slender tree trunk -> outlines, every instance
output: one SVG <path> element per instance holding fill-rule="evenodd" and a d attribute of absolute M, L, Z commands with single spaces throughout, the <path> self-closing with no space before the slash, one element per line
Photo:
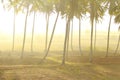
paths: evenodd
<path fill-rule="evenodd" d="M 82 55 L 81 45 L 81 19 L 79 17 L 79 52 L 82 57 L 83 53 Z"/>
<path fill-rule="evenodd" d="M 64 47 L 63 55 L 62 64 L 64 65 L 65 64 L 66 54 L 67 43 L 68 31 L 70 19 L 69 17 L 66 24 L 66 30 L 65 34 Z"/>
<path fill-rule="evenodd" d="M 13 40 L 12 44 L 13 42 L 12 47 L 12 51 L 14 51 L 14 47 L 15 35 L 15 25 L 16 15 L 15 10 L 14 8 L 14 13 L 13 26 Z"/>
<path fill-rule="evenodd" d="M 106 57 L 108 57 L 109 45 L 109 43 L 110 31 L 111 24 L 112 16 L 110 16 L 109 26 L 108 29 L 108 33 L 107 42 L 107 46 Z"/>
<path fill-rule="evenodd" d="M 71 30 L 71 49 L 73 52 L 73 18 L 72 20 L 71 23 L 72 21 Z"/>
<path fill-rule="evenodd" d="M 93 54 L 93 23 L 92 21 L 91 28 L 91 36 L 90 49 L 90 56 L 89 61 L 92 62 Z"/>
<path fill-rule="evenodd" d="M 67 39 L 67 49 L 66 54 L 68 59 L 68 55 L 69 47 L 69 41 L 70 29 L 70 23 L 69 21 L 68 28 Z"/>
<path fill-rule="evenodd" d="M 96 29 L 97 25 L 97 21 L 95 21 L 95 33 L 94 44 L 94 54 L 96 50 L 96 34 L 97 30 Z"/>
<path fill-rule="evenodd" d="M 33 21 L 32 32 L 31 45 L 31 52 L 33 52 L 33 43 L 34 33 L 35 21 L 35 17 L 36 13 L 34 11 Z"/>
<path fill-rule="evenodd" d="M 27 12 L 26 15 L 25 20 L 24 33 L 23 41 L 22 48 L 21 59 L 23 58 L 24 49 L 25 45 L 26 33 L 27 24 L 27 20 L 28 16 L 29 8 L 27 8 Z"/>
<path fill-rule="evenodd" d="M 119 37 L 116 49 L 114 53 L 114 57 L 116 55 L 119 47 L 120 41 L 120 35 L 119 33 Z"/>
<path fill-rule="evenodd" d="M 45 47 L 45 52 L 47 49 L 48 42 L 47 44 L 48 40 L 48 32 L 49 20 L 49 15 L 50 17 L 49 13 L 46 13 L 46 36 Z"/>
<path fill-rule="evenodd" d="M 41 62 L 46 59 L 47 56 L 49 52 L 51 45 L 54 34 L 54 33 L 56 26 L 59 15 L 59 11 L 57 14 L 57 15 L 54 25 L 51 36 L 50 41 L 48 45 L 48 49 L 46 51 L 45 55 L 41 61 Z"/>
<path fill-rule="evenodd" d="M 89 61 L 92 62 L 93 56 L 93 30 L 94 24 L 93 26 L 94 22 L 95 15 L 94 12 L 94 1 L 92 0 L 90 4 L 91 11 L 90 14 L 91 27 L 91 37 L 90 44 L 90 48 Z"/>

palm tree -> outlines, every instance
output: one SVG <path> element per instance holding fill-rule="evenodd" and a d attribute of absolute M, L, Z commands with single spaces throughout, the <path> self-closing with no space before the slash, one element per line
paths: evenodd
<path fill-rule="evenodd" d="M 45 52 L 47 50 L 48 42 L 48 32 L 49 22 L 49 18 L 51 13 L 53 9 L 53 4 L 54 0 L 53 2 L 48 0 L 42 1 L 43 4 L 42 5 L 42 13 L 43 11 L 46 15 L 46 31 L 45 44 Z"/>
<path fill-rule="evenodd" d="M 64 48 L 63 55 L 62 64 L 65 64 L 66 50 L 67 52 L 66 48 L 67 50 L 67 44 L 68 36 L 69 28 L 70 18 L 69 16 L 66 24 L 66 27 L 65 37 L 64 44 Z"/>
<path fill-rule="evenodd" d="M 48 47 L 45 53 L 45 55 L 41 61 L 42 63 L 44 59 L 45 60 L 49 52 L 51 45 L 54 34 L 57 22 L 59 15 L 59 13 L 57 13 L 57 15 L 56 19 L 54 23 L 54 25 L 50 39 L 50 41 L 48 45 Z"/>
<path fill-rule="evenodd" d="M 90 54 L 89 57 L 90 55 L 89 61 L 92 62 L 93 52 L 93 32 L 94 22 L 96 15 L 96 4 L 99 4 L 98 2 L 100 1 L 98 0 L 90 0 L 89 2 L 90 10 L 89 8 L 90 13 L 89 11 L 90 15 L 91 27 L 91 34 L 90 47 Z M 101 5 L 102 4 L 100 4 L 100 5 Z"/>
<path fill-rule="evenodd" d="M 102 6 L 101 4 L 105 5 L 104 4 L 106 3 L 102 0 L 101 0 L 97 2 L 96 1 L 95 8 L 95 22 L 94 20 L 95 24 L 94 26 L 95 30 L 94 43 L 94 52 L 95 54 L 96 46 L 96 35 L 97 29 L 96 26 L 97 28 L 97 23 L 102 20 L 103 17 L 106 10 L 106 6 Z"/>
<path fill-rule="evenodd" d="M 64 13 L 67 17 L 66 26 L 65 38 L 64 43 L 64 48 L 63 55 L 62 64 L 65 64 L 66 54 L 67 48 L 67 44 L 69 36 L 69 24 L 72 19 L 73 21 L 73 17 L 75 16 L 80 19 L 83 13 L 84 15 L 86 12 L 85 5 L 86 7 L 86 1 L 88 0 L 83 1 L 79 0 L 67 0 L 69 1 L 64 1 L 64 8 L 63 15 Z M 82 55 L 81 51 L 80 54 Z"/>
<path fill-rule="evenodd" d="M 14 1 L 10 0 L 9 1 L 6 5 L 6 2 L 5 4 L 3 0 L 4 6 L 4 7 L 8 9 L 9 10 L 10 9 L 14 9 L 13 24 L 13 34 L 12 47 L 12 51 L 14 51 L 14 47 L 15 37 L 15 27 L 16 15 L 20 10 L 20 6 L 22 5 L 18 5 L 20 2 L 20 0 L 12 0 Z"/>
<path fill-rule="evenodd" d="M 74 13 L 75 8 L 77 0 L 73 1 L 75 0 L 71 0 L 71 1 L 63 1 L 62 4 L 64 2 L 64 7 L 65 11 L 64 9 L 63 14 L 66 14 L 67 19 L 66 24 L 65 38 L 64 42 L 64 46 L 63 55 L 62 64 L 65 64 L 66 57 L 67 49 L 67 43 L 69 39 L 69 29 L 70 31 L 69 27 L 70 21 L 73 19 Z M 68 6 L 69 6 L 69 7 L 68 8 Z"/>
<path fill-rule="evenodd" d="M 22 47 L 21 60 L 23 57 L 24 50 L 25 44 L 26 34 L 27 22 L 29 10 L 29 6 L 27 4 L 27 9 L 26 14 L 24 27 L 24 34 Z"/>
<path fill-rule="evenodd" d="M 81 20 L 84 14 L 85 16 L 87 9 L 86 8 L 87 4 L 87 0 L 82 1 L 84 0 L 77 0 L 75 4 L 76 4 L 75 9 L 74 7 L 75 11 L 74 9 L 74 15 L 78 18 L 79 22 L 79 51 L 80 55 L 83 55 L 81 48 Z"/>
<path fill-rule="evenodd" d="M 30 4 L 34 3 L 33 2 L 29 0 L 25 0 L 27 1 L 21 1 L 21 5 L 20 6 L 21 10 L 25 11 L 26 13 L 25 17 L 24 30 L 23 40 L 22 47 L 21 56 L 21 60 L 23 57 L 24 51 L 26 38 L 26 31 L 27 25 L 28 15 L 30 11 L 30 7 L 29 9 Z"/>
<path fill-rule="evenodd" d="M 21 58 L 23 58 L 23 55 L 25 43 L 26 33 L 27 21 L 29 9 L 29 5 L 30 1 L 28 0 L 25 1 L 21 0 L 12 0 L 14 1 L 10 0 L 9 0 L 10 4 L 11 5 L 7 5 L 9 9 L 10 6 L 13 6 L 14 10 L 14 20 L 13 33 L 13 42 L 12 51 L 14 49 L 14 45 L 15 31 L 15 14 L 20 11 L 24 11 L 26 9 L 27 10 L 26 15 L 24 28 L 24 32 L 23 43 L 22 47 Z"/>
<path fill-rule="evenodd" d="M 39 5 L 37 0 L 33 0 L 35 1 L 31 2 L 32 6 L 30 10 L 31 14 L 33 11 L 33 20 L 32 31 L 31 44 L 31 52 L 33 52 L 33 46 L 34 34 L 35 23 L 36 15 L 37 12 L 41 10 L 39 10 L 41 5 L 40 3 Z M 39 0 L 39 1 L 40 1 L 41 0 Z M 38 6 L 39 6 L 39 7 L 38 8 Z"/>
<path fill-rule="evenodd" d="M 115 9 L 116 3 L 118 0 L 113 1 L 115 0 L 110 0 L 108 1 L 109 5 L 109 13 L 110 17 L 109 21 L 108 32 L 107 42 L 107 46 L 106 57 L 108 56 L 109 47 L 109 43 L 110 33 L 110 29 L 111 25 L 112 15 L 116 14 L 115 13 Z"/>
<path fill-rule="evenodd" d="M 49 13 L 50 12 L 52 12 L 53 8 L 52 8 L 54 4 L 55 6 L 55 7 L 57 14 L 54 24 L 52 32 L 48 46 L 46 50 L 45 55 L 41 61 L 42 62 L 45 60 L 49 52 L 53 38 L 56 26 L 58 19 L 59 15 L 60 11 L 59 13 L 59 8 L 60 8 L 58 4 L 60 3 L 58 2 L 55 0 L 54 0 L 52 4 L 52 2 L 48 3 L 51 4 L 48 6 L 51 6 L 51 9 L 49 9 Z M 50 11 L 50 10 L 51 10 L 52 11 Z"/>
<path fill-rule="evenodd" d="M 120 21 L 120 1 L 119 0 L 117 1 L 114 11 L 115 9 L 115 23 L 118 23 L 119 25 Z M 119 36 L 117 46 L 115 50 L 114 55 L 115 56 L 118 50 L 120 42 L 120 33 Z M 120 31 L 120 25 L 118 28 L 118 31 Z"/>
<path fill-rule="evenodd" d="M 89 61 L 92 62 L 93 52 L 93 27 L 95 14 L 94 12 L 95 10 L 94 11 L 95 5 L 95 1 L 93 0 L 91 0 L 90 5 L 90 15 L 91 27 L 91 36 L 90 49 L 90 53 L 89 57 L 90 55 Z"/>
<path fill-rule="evenodd" d="M 88 11 L 90 14 L 91 28 L 91 34 L 90 47 L 90 52 L 89 57 L 90 55 L 89 61 L 92 62 L 93 52 L 93 33 L 94 25 L 94 21 L 99 19 L 99 16 L 101 18 L 103 16 L 104 12 L 104 7 L 103 0 L 90 0 L 88 1 L 89 5 L 88 3 L 89 8 L 88 6 Z"/>
<path fill-rule="evenodd" d="M 22 1 L 21 4 L 23 4 L 19 7 L 21 7 L 23 11 L 26 11 L 25 22 L 24 27 L 24 31 L 23 42 L 22 47 L 21 58 L 23 58 L 24 49 L 25 45 L 26 35 L 26 30 L 27 26 L 28 14 L 32 11 L 36 11 L 36 9 L 38 9 L 37 1 L 38 0 L 32 1 L 34 0 L 25 0 L 27 1 Z M 33 40 L 34 30 L 35 16 L 35 12 L 34 14 L 33 27 L 32 32 L 32 41 L 31 39 L 32 44 L 31 45 L 34 43 L 32 42 Z M 30 5 L 32 5 L 32 8 L 30 10 Z M 32 48 L 31 47 L 31 49 L 32 49 Z M 36 8 L 36 7 L 37 7 L 37 8 Z"/>

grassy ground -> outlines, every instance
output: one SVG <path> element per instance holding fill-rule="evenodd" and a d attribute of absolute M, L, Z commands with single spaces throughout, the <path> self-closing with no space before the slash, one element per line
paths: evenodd
<path fill-rule="evenodd" d="M 16 55 L 15 56 L 16 52 L 14 53 L 10 53 L 12 54 L 10 57 L 9 53 L 7 54 L 6 52 L 4 56 L 4 53 L 1 53 L 0 56 L 0 80 L 120 80 L 120 57 L 118 56 L 114 56 L 106 58 L 103 57 L 105 56 L 94 56 L 93 62 L 91 63 L 88 62 L 89 58 L 88 56 L 77 56 L 80 55 L 76 52 L 73 52 L 79 55 L 74 55 L 72 54 L 68 55 L 66 65 L 61 65 L 61 61 L 62 57 L 59 51 L 58 54 L 55 54 L 56 52 L 52 54 L 50 54 L 44 62 L 45 63 L 41 63 L 40 61 L 42 56 L 43 56 L 42 52 L 41 54 L 35 53 L 33 54 L 29 53 L 25 53 L 24 58 L 22 59 L 19 58 L 19 53 Z"/>

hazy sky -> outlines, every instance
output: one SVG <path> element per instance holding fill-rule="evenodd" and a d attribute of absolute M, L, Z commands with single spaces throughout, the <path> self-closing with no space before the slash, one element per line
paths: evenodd
<path fill-rule="evenodd" d="M 1 14 L 0 21 L 0 34 L 8 35 L 12 34 L 13 28 L 13 10 L 8 11 L 3 9 L 1 4 L 0 7 L 0 16 Z M 39 34 L 40 33 L 45 33 L 46 24 L 45 19 L 45 15 L 41 13 L 42 14 L 37 13 L 39 14 L 36 14 L 35 30 L 35 33 Z M 25 14 L 21 13 L 19 13 L 16 17 L 16 34 L 23 34 L 24 28 Z M 97 30 L 102 31 L 107 31 L 108 27 L 109 19 L 109 15 L 106 13 L 103 19 L 103 21 L 98 24 L 97 25 Z M 60 16 L 57 24 L 56 33 L 57 34 L 63 34 L 65 30 L 65 19 L 61 19 L 61 18 Z M 82 31 L 90 30 L 90 25 L 89 14 L 88 16 L 82 19 Z M 30 14 L 28 18 L 27 29 L 27 33 L 30 34 L 31 34 L 32 29 L 33 15 L 34 14 Z M 52 13 L 50 17 L 49 30 L 50 34 L 55 20 L 56 14 Z M 75 32 L 78 31 L 78 25 L 79 27 L 78 19 L 74 18 L 74 30 Z M 111 27 L 111 31 L 117 31 L 118 25 L 116 24 L 114 24 L 114 18 L 112 21 Z"/>
<path fill-rule="evenodd" d="M 7 11 L 9 10 L 4 10 L 2 7 L 2 5 L 0 5 L 0 36 L 1 37 L 0 44 L 2 45 L 0 49 L 11 50 L 12 43 L 13 29 L 13 10 Z M 39 52 L 39 50 L 44 48 L 45 36 L 46 27 L 45 14 L 41 13 L 42 14 L 37 13 L 36 15 L 35 30 L 35 35 L 34 39 L 36 43 L 35 45 L 34 43 L 35 50 L 36 48 Z M 19 13 L 16 17 L 16 22 L 15 39 L 15 45 L 16 49 L 21 50 L 22 43 L 23 39 L 24 27 L 25 18 L 25 14 L 21 13 Z M 62 42 L 63 44 L 64 39 L 63 35 L 60 41 L 58 41 L 60 36 L 58 36 L 58 34 L 61 35 L 61 34 L 64 35 L 65 33 L 65 26 L 66 22 L 65 19 L 61 19 L 61 15 L 58 20 L 56 29 L 55 33 L 56 35 L 54 36 L 57 36 L 57 41 L 56 38 L 53 45 L 55 45 L 59 43 L 60 43 L 60 46 Z M 82 31 L 83 45 L 88 44 L 89 44 L 88 40 L 87 42 L 84 41 L 84 37 L 85 39 L 88 38 L 88 39 L 90 38 L 90 34 L 85 34 L 84 36 L 84 33 L 89 32 L 91 27 L 90 24 L 89 15 L 86 16 L 88 17 L 83 18 L 81 24 L 82 22 L 82 29 L 81 27 Z M 30 48 L 30 44 L 32 28 L 33 16 L 33 14 L 30 14 L 28 18 L 27 28 L 26 45 L 27 50 L 31 49 Z M 97 25 L 97 32 L 99 29 L 99 33 L 101 34 L 100 32 L 107 32 L 109 20 L 109 15 L 106 13 L 103 19 L 103 21 L 98 24 Z M 76 43 L 76 40 L 78 40 L 78 32 L 79 26 L 78 19 L 74 18 L 74 39 Z M 50 17 L 49 28 L 49 33 L 50 35 L 54 24 L 54 23 L 56 15 L 57 14 L 52 13 Z M 113 32 L 117 32 L 118 24 L 114 24 L 114 19 L 112 20 L 111 31 Z M 39 46 L 38 48 L 38 44 L 40 40 L 42 40 L 43 46 Z M 63 49 L 63 45 L 62 44 L 61 49 Z M 74 47 L 79 47 L 75 45 L 74 45 Z M 106 38 L 106 34 L 107 35 L 106 33 L 104 37 Z M 51 46 L 54 47 L 56 48 L 56 46 Z M 113 34 L 116 35 L 116 34 L 117 33 Z M 41 36 L 42 34 L 43 36 L 43 37 Z M 17 44 L 20 43 L 19 45 Z M 105 40 L 104 42 L 106 42 Z M 77 42 L 76 44 L 78 44 Z M 97 34 L 98 36 L 98 33 Z"/>

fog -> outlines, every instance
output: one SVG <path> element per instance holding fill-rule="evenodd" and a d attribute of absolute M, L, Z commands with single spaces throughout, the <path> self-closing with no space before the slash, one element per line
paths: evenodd
<path fill-rule="evenodd" d="M 8 11 L 3 9 L 1 5 L 0 7 L 0 15 L 2 15 L 0 19 L 0 38 L 0 50 L 3 51 L 11 51 L 12 46 L 13 32 L 13 10 Z M 46 27 L 45 14 L 41 13 L 37 13 L 36 16 L 35 23 L 34 38 L 33 45 L 33 49 L 35 52 L 39 52 L 44 51 L 45 45 L 45 39 Z M 60 15 L 57 23 L 55 32 L 54 36 L 50 50 L 52 51 L 61 50 L 61 51 L 63 50 L 64 38 L 65 32 L 66 20 L 65 18 L 61 18 L 61 16 Z M 109 16 L 106 12 L 104 18 L 103 16 L 103 21 L 101 21 L 98 23 L 97 24 L 97 32 L 96 45 L 98 50 L 106 50 L 107 36 L 108 26 L 109 20 Z M 15 51 L 21 51 L 22 46 L 24 29 L 25 15 L 24 13 L 20 13 L 16 15 L 15 38 Z M 89 50 L 90 44 L 90 31 L 91 27 L 90 25 L 89 14 L 87 14 L 87 15 L 83 20 L 82 18 L 81 25 L 81 44 L 82 50 Z M 31 47 L 31 43 L 32 27 L 33 17 L 33 13 L 31 13 L 30 15 L 29 13 L 27 24 L 27 29 L 25 45 L 25 51 L 30 51 Z M 114 50 L 115 47 L 112 46 L 116 46 L 118 38 L 119 33 L 118 30 L 118 24 L 115 24 L 114 21 L 114 17 L 113 17 L 111 26 L 110 41 L 110 49 L 113 50 Z M 78 19 L 74 17 L 73 24 L 74 28 L 73 33 L 73 45 L 75 50 L 78 50 L 78 41 L 79 35 L 78 37 L 79 31 L 78 33 L 79 26 Z M 49 38 L 47 39 L 50 39 L 51 34 L 56 16 L 56 13 L 52 13 L 50 16 L 49 28 L 48 33 Z M 70 45 L 71 47 L 71 37 L 70 35 L 69 46 L 69 50 L 71 50 Z M 48 41 L 49 43 L 49 40 Z"/>

